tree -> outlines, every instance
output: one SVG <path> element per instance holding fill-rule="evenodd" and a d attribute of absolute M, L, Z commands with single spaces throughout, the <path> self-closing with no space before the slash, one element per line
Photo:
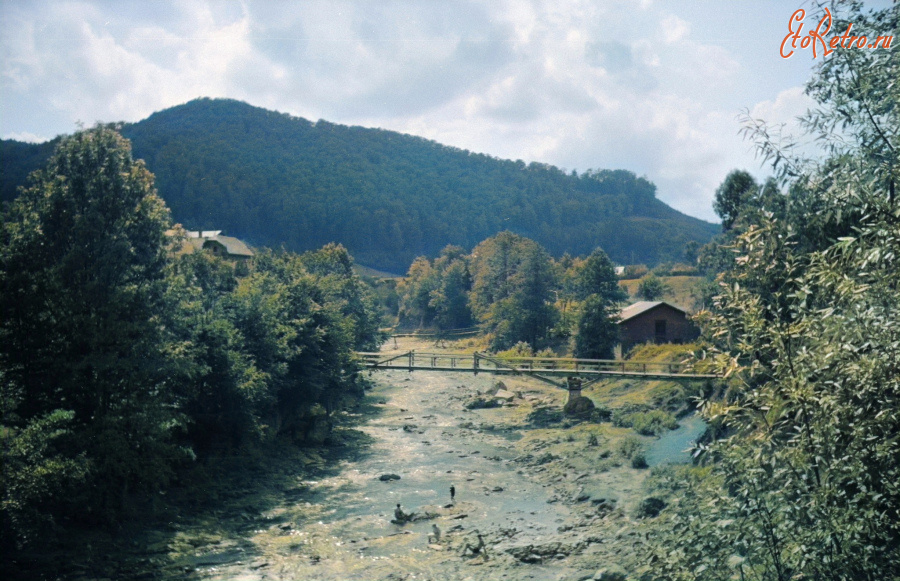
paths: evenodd
<path fill-rule="evenodd" d="M 422 256 L 415 259 L 408 270 L 407 275 L 398 285 L 397 291 L 399 295 L 399 315 L 401 323 L 409 324 L 419 328 L 426 327 L 432 323 L 436 314 L 431 303 L 432 292 L 436 290 L 439 284 L 435 271 L 427 257 Z"/>
<path fill-rule="evenodd" d="M 529 342 L 534 347 L 545 340 L 556 319 L 557 314 L 551 303 L 552 291 L 556 286 L 556 272 L 546 251 L 533 241 L 507 231 L 481 242 L 472 252 L 472 272 L 473 280 L 470 302 L 473 312 L 493 337 L 491 346 L 496 349 L 508 348 L 521 341 Z"/>
<path fill-rule="evenodd" d="M 750 119 L 748 128 L 788 186 L 785 215 L 759 215 L 735 241 L 736 258 L 733 269 L 723 275 L 714 310 L 703 316 L 709 358 L 729 382 L 725 396 L 703 402 L 703 415 L 725 435 L 703 449 L 706 475 L 694 481 L 681 504 L 667 514 L 670 530 L 661 537 L 654 572 L 656 579 L 778 579 L 876 580 L 900 578 L 900 339 L 896 314 L 900 308 L 900 278 L 895 264 L 900 248 L 900 213 L 893 194 L 900 149 L 900 58 L 892 51 L 843 49 L 822 61 L 806 90 L 819 104 L 805 119 L 805 128 L 826 145 L 824 160 L 807 160 L 791 155 L 791 144 L 778 143 L 761 123 Z M 864 12 L 861 4 L 831 5 L 835 28 L 900 32 L 900 4 L 877 12 Z"/>
<path fill-rule="evenodd" d="M 619 341 L 619 331 L 617 320 L 619 309 L 612 303 L 599 294 L 592 294 L 581 304 L 581 314 L 578 320 L 578 330 L 575 340 L 575 356 L 581 358 L 612 359 L 614 347 Z"/>
<path fill-rule="evenodd" d="M 714 211 L 722 220 L 723 232 L 731 229 L 746 204 L 758 192 L 758 185 L 753 177 L 745 171 L 739 170 L 733 170 L 726 178 L 716 191 L 713 206 Z"/>
<path fill-rule="evenodd" d="M 597 248 L 584 261 L 576 277 L 575 296 L 576 300 L 583 300 L 594 293 L 613 303 L 626 300 L 627 296 L 619 285 L 613 263 L 602 249 Z"/>
<path fill-rule="evenodd" d="M 658 277 L 651 273 L 647 275 L 640 280 L 637 292 L 637 296 L 648 301 L 653 301 L 661 299 L 669 290 L 668 285 Z"/>
<path fill-rule="evenodd" d="M 165 481 L 178 454 L 168 435 L 179 421 L 169 400 L 170 357 L 162 321 L 169 307 L 164 290 L 167 259 L 165 232 L 169 225 L 168 209 L 154 191 L 152 176 L 141 162 L 132 161 L 130 144 L 111 129 L 100 128 L 79 132 L 61 141 L 46 168 L 32 174 L 30 186 L 14 201 L 3 223 L 0 263 L 0 366 L 3 378 L 3 399 L 9 407 L 2 422 L 12 433 L 33 439 L 38 426 L 67 425 L 64 462 L 78 461 L 90 482 L 65 500 L 70 510 L 83 513 L 86 506 L 108 519 L 121 511 L 131 491 L 156 487 Z M 4 479 L 4 506 L 18 492 Z"/>
<path fill-rule="evenodd" d="M 577 326 L 577 334 L 575 340 L 575 357 L 610 359 L 613 355 L 613 348 L 618 342 L 618 329 L 617 320 L 619 309 L 617 305 L 628 297 L 619 285 L 612 263 L 602 249 L 597 248 L 583 263 L 576 277 L 577 298 L 582 300 Z"/>

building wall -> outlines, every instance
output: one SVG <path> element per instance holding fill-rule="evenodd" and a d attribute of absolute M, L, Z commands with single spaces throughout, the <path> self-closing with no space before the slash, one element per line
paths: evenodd
<path fill-rule="evenodd" d="M 684 313 L 668 305 L 662 304 L 620 324 L 620 332 L 624 351 L 636 344 L 648 342 L 661 343 L 680 343 L 692 341 L 699 335 L 699 331 L 687 317 Z M 665 333 L 657 336 L 657 321 L 665 321 Z"/>

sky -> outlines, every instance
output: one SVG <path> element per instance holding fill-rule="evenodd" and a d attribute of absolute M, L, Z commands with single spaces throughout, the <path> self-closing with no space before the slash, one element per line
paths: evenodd
<path fill-rule="evenodd" d="M 235 0 L 46 1 L 0 0 L 0 138 L 39 142 L 98 122 L 138 121 L 157 111 L 201 97 L 224 97 L 309 119 L 395 130 L 501 158 L 548 163 L 568 170 L 628 169 L 658 185 L 657 197 L 682 212 L 710 221 L 718 221 L 711 207 L 715 190 L 732 169 L 744 169 L 763 179 L 768 173 L 740 132 L 742 113 L 795 130 L 795 118 L 813 104 L 802 92 L 816 61 L 808 49 L 783 59 L 778 52 L 794 10 L 810 7 L 808 0 L 675 0 L 313 1 Z M 815 26 L 811 14 L 804 23 Z"/>

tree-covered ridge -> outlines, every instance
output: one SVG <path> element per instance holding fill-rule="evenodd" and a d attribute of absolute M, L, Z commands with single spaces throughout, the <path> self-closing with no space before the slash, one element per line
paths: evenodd
<path fill-rule="evenodd" d="M 121 126 L 121 133 L 132 141 L 136 158 L 143 158 L 157 179 L 157 187 L 176 219 L 192 229 L 224 229 L 255 244 L 302 251 L 339 241 L 363 264 L 402 273 L 417 255 L 435 256 L 448 243 L 468 248 L 506 229 L 537 241 L 552 254 L 586 255 L 599 245 L 617 262 L 654 264 L 680 258 L 686 242 L 707 242 L 717 230 L 714 225 L 683 215 L 655 199 L 655 185 L 627 171 L 588 171 L 578 175 L 544 164 L 504 160 L 445 146 L 425 139 L 383 130 L 344 126 L 321 121 L 315 123 L 230 100 L 201 99 L 153 114 L 142 122 Z M 23 153 L 4 142 L 4 167 L 15 167 Z M 3 176 L 3 199 L 14 196 L 13 176 Z"/>

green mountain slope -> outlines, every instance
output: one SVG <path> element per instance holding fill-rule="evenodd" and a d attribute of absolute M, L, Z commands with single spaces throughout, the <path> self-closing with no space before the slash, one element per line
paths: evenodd
<path fill-rule="evenodd" d="M 686 241 L 707 242 L 720 227 L 679 213 L 655 198 L 655 185 L 626 171 L 599 171 L 575 176 L 548 165 L 504 160 L 445 146 L 425 139 L 389 131 L 309 121 L 231 100 L 200 99 L 153 114 L 141 122 L 121 126 L 122 134 L 132 140 L 135 158 L 143 158 L 157 179 L 157 187 L 178 221 L 191 229 L 222 229 L 253 244 L 307 250 L 335 240 L 346 245 L 361 264 L 403 273 L 416 255 L 434 255 L 448 243 L 470 248 L 486 238 L 507 229 L 537 241 L 554 254 L 586 254 L 599 245 L 617 262 L 652 264 L 680 258 Z M 25 172 L 37 166 L 48 148 L 3 141 L 2 197 L 9 200 Z"/>

